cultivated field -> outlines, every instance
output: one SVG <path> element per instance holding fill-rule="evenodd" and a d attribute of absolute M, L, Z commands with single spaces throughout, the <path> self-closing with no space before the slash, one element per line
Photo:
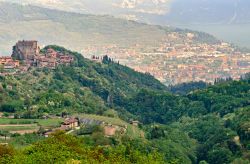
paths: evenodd
<path fill-rule="evenodd" d="M 61 125 L 59 124 L 64 120 L 62 119 L 17 119 L 1 118 L 0 121 L 0 131 L 6 131 L 12 133 L 17 133 L 21 134 L 28 133 L 32 133 L 38 131 L 40 127 L 47 128 L 53 128 Z"/>

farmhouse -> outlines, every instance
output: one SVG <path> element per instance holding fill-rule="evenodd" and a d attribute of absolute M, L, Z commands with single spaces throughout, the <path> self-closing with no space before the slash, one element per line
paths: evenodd
<path fill-rule="evenodd" d="M 55 128 L 44 133 L 45 138 L 46 137 L 50 137 L 49 136 L 57 131 L 66 131 L 76 129 L 78 126 L 79 128 L 78 119 L 74 118 L 66 118 L 62 124 L 61 123 L 61 127 Z"/>
<path fill-rule="evenodd" d="M 77 128 L 79 124 L 78 125 L 78 120 L 75 118 L 69 118 L 65 119 L 65 120 L 61 126 L 61 128 L 73 129 Z"/>

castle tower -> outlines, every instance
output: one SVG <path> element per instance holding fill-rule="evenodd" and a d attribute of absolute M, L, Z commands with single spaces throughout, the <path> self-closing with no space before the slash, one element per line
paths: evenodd
<path fill-rule="evenodd" d="M 33 60 L 35 56 L 39 55 L 40 49 L 38 45 L 38 42 L 36 41 L 26 41 L 22 40 L 24 41 L 18 41 L 14 47 L 13 45 L 13 50 L 12 57 L 18 60 Z"/>

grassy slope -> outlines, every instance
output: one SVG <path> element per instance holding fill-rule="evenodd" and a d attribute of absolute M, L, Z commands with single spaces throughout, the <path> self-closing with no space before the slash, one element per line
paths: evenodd
<path fill-rule="evenodd" d="M 10 76 L 0 79 L 0 86 L 2 86 L 3 91 L 0 95 L 1 101 L 2 104 L 17 103 L 21 105 L 17 108 L 15 108 L 17 114 L 33 112 L 39 113 L 42 109 L 42 114 L 48 113 L 59 114 L 64 110 L 66 110 L 71 113 L 85 113 L 98 114 L 107 110 L 110 108 L 115 108 L 112 104 L 108 104 L 106 96 L 111 95 L 114 103 L 117 102 L 122 102 L 120 99 L 131 96 L 134 93 L 143 88 L 146 88 L 154 90 L 166 90 L 166 87 L 150 75 L 136 72 L 129 68 L 116 63 L 104 64 L 96 63 L 82 57 L 81 54 L 76 53 L 57 46 L 49 46 L 60 52 L 72 54 L 76 57 L 76 62 L 74 66 L 66 67 L 61 67 L 55 70 L 37 69 L 33 68 L 29 72 L 14 76 Z M 118 119 L 104 118 L 107 119 L 111 119 L 111 123 L 120 125 L 120 124 L 128 126 L 128 133 L 132 136 L 140 136 L 141 132 L 136 128 L 125 122 Z M 26 121 L 31 123 L 38 122 L 38 124 L 46 127 L 57 125 L 62 120 L 46 120 L 28 119 Z M 16 120 L 0 119 L 0 124 L 23 124 L 24 120 Z M 12 86 L 13 89 L 3 88 L 4 85 Z M 28 105 L 31 110 L 27 110 L 27 103 Z M 69 105 L 65 106 L 65 99 L 68 104 Z M 94 116 L 98 118 L 102 116 Z M 51 105 L 51 101 L 54 105 Z M 129 116 L 127 115 L 127 120 Z"/>

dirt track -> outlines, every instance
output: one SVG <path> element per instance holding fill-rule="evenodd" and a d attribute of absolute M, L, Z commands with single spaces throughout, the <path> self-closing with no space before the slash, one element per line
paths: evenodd
<path fill-rule="evenodd" d="M 24 127 L 27 126 L 25 127 L 29 126 L 27 127 L 31 126 L 35 126 L 38 124 L 1 124 L 0 127 Z"/>
<path fill-rule="evenodd" d="M 13 134 L 17 133 L 23 135 L 21 134 L 26 134 L 33 133 L 38 131 L 38 129 L 34 129 L 36 130 L 21 130 L 15 131 L 11 131 L 9 132 Z"/>

